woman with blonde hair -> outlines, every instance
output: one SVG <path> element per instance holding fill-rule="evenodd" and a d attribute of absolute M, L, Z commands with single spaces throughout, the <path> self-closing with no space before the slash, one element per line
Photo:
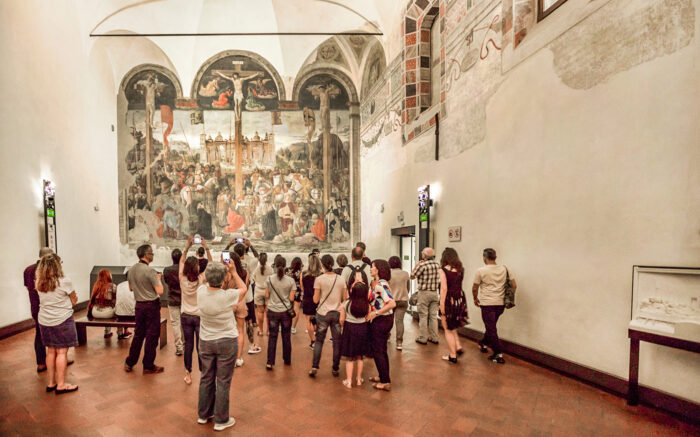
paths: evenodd
<path fill-rule="evenodd" d="M 323 274 L 323 269 L 319 257 L 314 253 L 309 255 L 308 268 L 302 274 L 301 279 L 302 309 L 303 314 L 307 317 L 307 330 L 310 340 L 310 349 L 314 350 L 315 328 L 316 322 L 315 318 L 317 305 L 313 300 L 314 292 L 314 285 L 316 278 Z"/>
<path fill-rule="evenodd" d="M 68 384 L 65 380 L 65 374 L 67 363 L 67 352 L 69 347 L 78 346 L 77 332 L 73 318 L 73 307 L 77 302 L 77 296 L 70 279 L 64 276 L 62 269 L 60 256 L 53 254 L 49 254 L 40 259 L 36 273 L 36 289 L 39 293 L 40 305 L 38 320 L 43 342 L 47 349 L 47 357 L 46 361 L 49 381 L 45 391 L 50 392 L 54 391 L 58 395 L 78 390 L 78 385 Z"/>

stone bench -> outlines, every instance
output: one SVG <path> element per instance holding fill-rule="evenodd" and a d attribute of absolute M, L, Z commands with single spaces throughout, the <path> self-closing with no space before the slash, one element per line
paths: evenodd
<path fill-rule="evenodd" d="M 103 327 L 126 328 L 135 328 L 136 324 L 135 320 L 118 320 L 117 318 L 101 319 L 94 318 L 90 319 L 85 317 L 75 320 L 79 345 L 84 345 L 87 340 L 87 335 L 86 331 L 87 327 Z M 160 337 L 159 341 L 161 349 L 167 345 L 167 318 L 160 318 Z"/>

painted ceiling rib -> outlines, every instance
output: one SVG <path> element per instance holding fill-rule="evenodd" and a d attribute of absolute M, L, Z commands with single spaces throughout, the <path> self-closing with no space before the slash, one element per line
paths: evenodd
<path fill-rule="evenodd" d="M 342 35 L 347 36 L 382 36 L 384 33 L 368 32 L 271 32 L 245 33 L 227 32 L 225 33 L 115 33 L 99 34 L 91 33 L 89 37 L 198 37 L 221 36 L 338 36 Z"/>

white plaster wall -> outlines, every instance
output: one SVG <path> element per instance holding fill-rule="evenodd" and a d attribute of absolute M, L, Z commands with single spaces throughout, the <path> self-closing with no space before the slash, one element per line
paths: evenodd
<path fill-rule="evenodd" d="M 700 209 L 697 186 L 700 158 L 698 36 L 686 48 L 628 69 L 585 91 L 568 88 L 553 71 L 553 52 L 544 48 L 508 72 L 486 107 L 485 139 L 469 150 L 460 152 L 464 118 L 470 116 L 470 100 L 448 100 L 448 116 L 440 126 L 440 144 L 448 156 L 435 163 L 433 130 L 402 146 L 397 134 L 384 137 L 362 160 L 363 200 L 362 235 L 373 258 L 393 256 L 395 248 L 389 229 L 399 226 L 395 218 L 403 209 L 408 226 L 417 222 L 416 187 L 428 183 L 439 188 L 434 214 L 435 244 L 439 254 L 445 246 L 455 247 L 466 264 L 465 290 L 469 293 L 474 272 L 482 264 L 481 250 L 493 246 L 499 253 L 499 262 L 509 265 L 519 285 L 516 309 L 507 311 L 498 326 L 502 338 L 625 378 L 628 370 L 627 325 L 630 319 L 631 275 L 633 264 L 700 266 L 700 234 L 697 225 Z M 694 354 L 643 344 L 640 383 L 695 401 L 700 401 L 700 358 Z M 447 226 L 462 225 L 462 242 L 447 243 Z M 473 329 L 483 330 L 479 310 L 470 303 L 469 308 Z M 454 84 L 455 88 L 484 86 L 465 77 Z M 373 206 L 384 202 L 386 211 L 380 215 Z"/>
<path fill-rule="evenodd" d="M 0 67 L 0 199 L 2 205 L 0 239 L 6 247 L 0 273 L 6 280 L 0 289 L 0 327 L 30 318 L 28 296 L 21 277 L 24 268 L 35 261 L 43 241 L 42 177 L 53 180 L 56 185 L 57 232 L 58 252 L 63 257 L 65 274 L 72 278 L 80 301 L 88 299 L 89 273 L 93 264 L 113 264 L 119 259 L 116 153 L 116 133 L 109 130 L 117 115 L 111 67 L 104 53 L 93 51 L 91 55 L 85 52 L 78 24 L 78 11 L 73 2 L 53 2 L 40 6 L 34 2 L 5 1 L 0 3 L 0 55 L 3 61 Z M 99 206 L 99 212 L 92 210 L 95 205 Z"/>

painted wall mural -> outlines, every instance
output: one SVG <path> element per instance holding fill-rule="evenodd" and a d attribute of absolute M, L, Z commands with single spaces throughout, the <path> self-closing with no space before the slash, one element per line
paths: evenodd
<path fill-rule="evenodd" d="M 302 87 L 297 106 L 286 101 L 285 110 L 279 110 L 279 90 L 271 73 L 256 60 L 243 56 L 227 56 L 215 61 L 204 70 L 194 87 L 196 107 L 177 108 L 175 87 L 165 75 L 153 70 L 140 71 L 128 80 L 122 89 L 127 103 L 123 111 L 127 135 L 119 135 L 121 215 L 124 219 L 122 242 L 133 247 L 148 241 L 161 246 L 180 247 L 189 235 L 199 234 L 205 239 L 225 243 L 238 236 L 250 238 L 260 249 L 278 252 L 298 252 L 313 247 L 329 250 L 347 250 L 350 246 L 350 225 L 349 140 L 350 125 L 348 92 L 339 82 L 327 75 L 312 76 Z"/>

